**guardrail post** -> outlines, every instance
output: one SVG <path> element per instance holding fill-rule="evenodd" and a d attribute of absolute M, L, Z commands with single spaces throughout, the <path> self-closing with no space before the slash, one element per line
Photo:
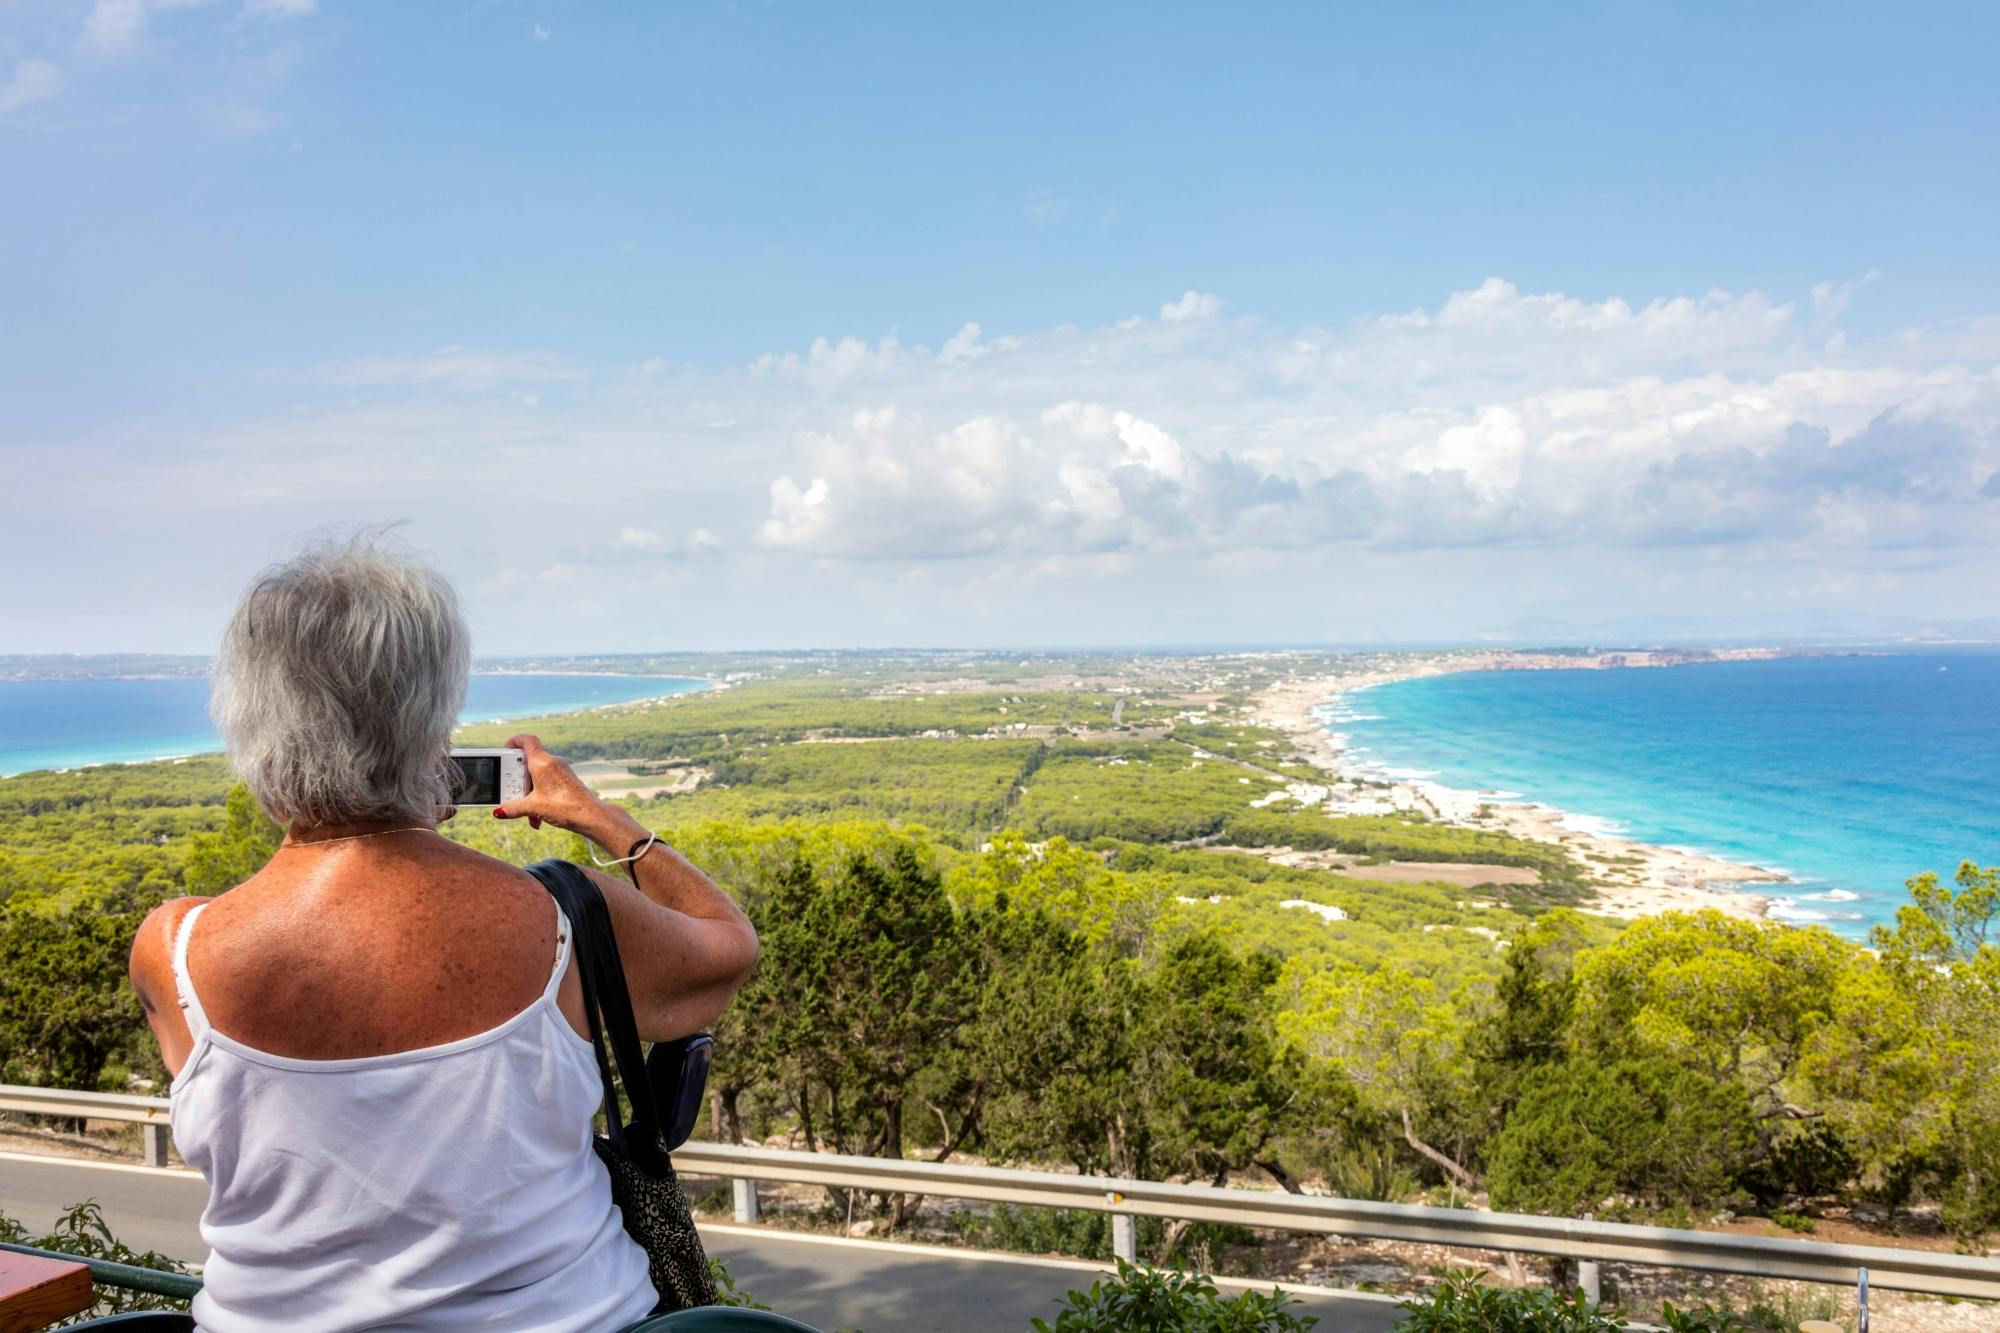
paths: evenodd
<path fill-rule="evenodd" d="M 1579 1259 L 1576 1268 L 1577 1288 L 1591 1304 L 1601 1303 L 1601 1272 L 1599 1262 Z M 1581 1219 L 1586 1222 L 1595 1221 L 1593 1212 L 1585 1212 Z"/>
<path fill-rule="evenodd" d="M 1111 1218 L 1112 1230 L 1112 1248 L 1115 1257 L 1136 1265 L 1138 1260 L 1136 1238 L 1136 1219 L 1132 1214 L 1114 1213 Z"/>
<path fill-rule="evenodd" d="M 758 1216 L 758 1182 L 753 1178 L 735 1178 L 732 1182 L 732 1189 L 735 1221 L 740 1224 L 756 1223 Z"/>
<path fill-rule="evenodd" d="M 165 1167 L 167 1162 L 168 1126 L 157 1123 L 144 1123 L 142 1127 L 145 1165 L 152 1167 Z"/>

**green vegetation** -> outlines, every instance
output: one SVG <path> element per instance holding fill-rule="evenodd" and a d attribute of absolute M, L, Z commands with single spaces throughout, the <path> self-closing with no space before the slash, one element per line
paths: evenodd
<path fill-rule="evenodd" d="M 1330 818 L 1284 813 L 1233 816 L 1225 829 L 1227 841 L 1245 846 L 1287 846 L 1309 850 L 1331 849 L 1376 859 L 1516 866 L 1539 871 L 1545 885 L 1575 890 L 1582 882 L 1582 872 L 1561 848 L 1528 842 L 1503 833 L 1435 823 L 1408 816 L 1357 816 Z"/>
<path fill-rule="evenodd" d="M 757 747 L 715 762 L 709 783 L 693 794 L 673 800 L 668 807 L 676 819 L 721 818 L 754 821 L 788 819 L 891 819 L 969 833 L 1002 828 L 1013 790 L 1033 769 L 1045 751 L 1039 741 L 1001 740 L 953 745 L 917 739 Z"/>
<path fill-rule="evenodd" d="M 1097 1280 L 1088 1290 L 1068 1292 L 1067 1305 L 1052 1323 L 1038 1317 L 1032 1321 L 1036 1333 L 1304 1333 L 1318 1323 L 1316 1317 L 1291 1314 L 1286 1308 L 1297 1301 L 1274 1287 L 1268 1294 L 1250 1290 L 1225 1298 L 1213 1282 L 1204 1275 L 1133 1265 L 1119 1259 L 1116 1274 Z"/>
<path fill-rule="evenodd" d="M 1396 1327 L 1409 1333 L 1608 1333 L 1628 1327 L 1624 1320 L 1588 1302 L 1580 1292 L 1559 1293 L 1548 1288 L 1502 1288 L 1482 1285 L 1477 1270 L 1446 1273 L 1426 1299 L 1409 1299 L 1400 1304 L 1407 1313 Z"/>
<path fill-rule="evenodd" d="M 955 1214 L 952 1222 L 968 1245 L 983 1249 L 1072 1256 L 1109 1262 L 1114 1258 L 1111 1215 L 1101 1211 L 997 1204 L 983 1211 L 968 1210 Z M 1189 1255 L 1214 1255 L 1226 1246 L 1255 1246 L 1260 1242 L 1256 1232 L 1231 1224 L 1199 1223 L 1187 1228 L 1183 1243 Z M 1169 1224 L 1155 1217 L 1143 1216 L 1134 1219 L 1137 1244 L 1146 1251 L 1157 1251 L 1165 1238 Z"/>
<path fill-rule="evenodd" d="M 1073 693 L 911 692 L 909 687 L 850 680 L 777 682 L 605 708 L 536 722 L 538 733 L 549 747 L 572 758 L 682 759 L 701 762 L 739 753 L 750 746 L 792 743 L 808 739 L 918 737 L 934 731 L 941 740 L 1019 734 L 1029 729 L 1109 727 L 1117 700 L 1110 695 Z M 516 722 L 466 728 L 464 744 L 496 745 L 522 727 Z"/>
<path fill-rule="evenodd" d="M 762 969 L 720 1023 L 714 1081 L 722 1134 L 894 1156 L 975 1152 L 996 1161 L 1216 1182 L 1244 1175 L 1382 1199 L 1487 1197 L 1498 1208 L 1687 1220 L 1729 1208 L 1799 1230 L 1826 1201 L 1894 1210 L 1923 1202 L 1967 1246 L 2000 1227 L 2000 873 L 1967 863 L 1952 881 L 1912 880 L 1910 905 L 1863 950 L 1828 933 L 1696 914 L 1620 924 L 1585 913 L 1587 873 L 1556 848 L 1401 815 L 1338 818 L 1295 800 L 1287 784 L 1325 781 L 1240 706 L 1284 661 L 1192 658 L 1143 674 L 1130 659 L 886 662 L 803 655 L 724 691 L 477 731 L 468 741 L 535 729 L 556 749 L 607 760 L 681 793 L 630 799 L 635 811 L 740 899 L 765 941 Z M 262 865 L 278 835 L 214 758 L 0 779 L 0 1079 L 114 1089 L 162 1073 L 124 980 L 124 954 L 139 918 L 164 897 L 222 891 Z M 571 836 L 466 813 L 446 833 L 515 864 L 585 852 Z M 1477 887 L 1370 879 L 1384 860 L 1533 869 L 1538 884 Z M 902 1223 L 909 1200 L 839 1196 L 831 1205 Z M 1185 1226 L 1147 1234 L 1157 1260 L 1188 1251 Z"/>

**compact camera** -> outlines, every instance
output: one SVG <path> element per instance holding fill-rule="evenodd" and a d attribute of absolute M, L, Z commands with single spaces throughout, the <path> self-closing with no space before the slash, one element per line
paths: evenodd
<path fill-rule="evenodd" d="M 499 806 L 525 796 L 530 789 L 524 753 L 514 748 L 455 748 L 449 754 L 457 770 L 452 797 L 458 806 Z"/>

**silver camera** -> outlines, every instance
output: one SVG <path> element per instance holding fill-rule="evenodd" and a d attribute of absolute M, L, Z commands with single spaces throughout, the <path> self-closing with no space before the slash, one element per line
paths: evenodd
<path fill-rule="evenodd" d="M 458 806 L 501 806 L 526 795 L 530 789 L 524 753 L 514 748 L 454 748 L 449 753 L 457 772 L 452 798 Z"/>

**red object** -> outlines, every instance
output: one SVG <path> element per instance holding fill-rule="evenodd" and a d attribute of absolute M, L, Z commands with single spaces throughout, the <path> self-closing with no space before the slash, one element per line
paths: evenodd
<path fill-rule="evenodd" d="M 82 1264 L 0 1251 L 0 1333 L 30 1333 L 91 1307 L 95 1298 L 88 1268 Z"/>

